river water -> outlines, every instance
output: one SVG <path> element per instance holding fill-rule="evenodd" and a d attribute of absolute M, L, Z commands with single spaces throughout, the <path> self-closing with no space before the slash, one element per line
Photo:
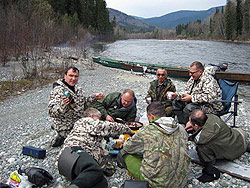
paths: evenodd
<path fill-rule="evenodd" d="M 178 40 L 152 40 L 133 39 L 129 40 L 122 40 L 109 44 L 99 46 L 95 47 L 95 56 L 103 57 L 120 60 L 133 61 L 166 65 L 179 66 L 189 67 L 190 64 L 194 61 L 199 61 L 206 65 L 211 64 L 228 63 L 228 71 L 235 72 L 239 72 L 250 73 L 250 44 L 243 44 L 224 42 L 202 41 Z M 250 100 L 250 86 L 245 84 L 239 86 L 239 94 L 246 100 Z"/>

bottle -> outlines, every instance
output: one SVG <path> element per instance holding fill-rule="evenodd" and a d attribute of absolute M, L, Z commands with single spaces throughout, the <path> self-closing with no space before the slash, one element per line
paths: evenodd
<path fill-rule="evenodd" d="M 71 95 L 69 91 L 65 88 L 64 89 L 64 95 L 65 97 L 70 99 L 70 104 L 71 108 L 75 108 L 76 104 L 74 101 L 74 100 Z"/>

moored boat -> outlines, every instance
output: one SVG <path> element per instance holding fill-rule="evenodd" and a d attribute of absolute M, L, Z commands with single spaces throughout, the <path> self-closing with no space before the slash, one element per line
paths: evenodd
<path fill-rule="evenodd" d="M 153 64 L 137 62 L 124 61 L 105 58 L 99 57 L 93 57 L 93 62 L 109 67 L 113 68 L 117 68 L 136 72 L 147 73 L 151 73 L 155 74 L 157 69 L 160 67 L 164 68 L 167 70 L 168 74 L 169 77 L 184 78 L 188 79 L 190 77 L 189 74 L 189 68 L 185 67 L 177 66 L 170 66 Z M 216 71 L 216 79 L 225 79 L 233 82 L 237 82 L 250 83 L 250 74 L 245 73 L 227 72 L 220 71 Z"/>

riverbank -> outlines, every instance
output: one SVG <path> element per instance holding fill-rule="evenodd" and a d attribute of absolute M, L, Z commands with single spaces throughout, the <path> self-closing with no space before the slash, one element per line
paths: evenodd
<path fill-rule="evenodd" d="M 26 93 L 18 97 L 7 100 L 0 103 L 1 112 L 0 117 L 0 127 L 1 125 L 0 140 L 1 143 L 0 148 L 0 182 L 6 182 L 8 177 L 12 171 L 17 170 L 20 166 L 24 168 L 34 166 L 44 168 L 52 174 L 55 180 L 53 184 L 47 187 L 60 188 L 67 186 L 70 183 L 58 173 L 57 167 L 56 156 L 61 148 L 50 148 L 51 140 L 55 137 L 56 133 L 51 130 L 52 121 L 49 117 L 47 107 L 49 94 L 52 88 L 52 83 L 43 87 Z M 89 62 L 85 61 L 80 61 L 75 64 L 80 70 L 79 85 L 85 89 L 87 95 L 101 91 L 106 95 L 111 92 L 116 91 L 121 92 L 126 88 L 130 88 L 135 91 L 138 102 L 138 114 L 144 113 L 146 105 L 144 98 L 150 83 L 155 77 L 153 75 L 139 76 L 126 71 L 116 69 L 112 69 L 97 65 L 91 66 Z M 199 165 L 192 164 L 192 171 L 189 177 L 187 187 L 249 187 L 250 183 L 233 177 L 226 174 L 221 174 L 221 178 L 211 183 L 202 184 L 196 179 L 200 174 L 202 169 Z M 243 128 L 246 132 L 250 133 L 249 126 L 250 121 L 249 112 L 249 103 L 244 103 L 239 106 L 238 113 L 240 117 L 237 118 L 237 125 Z M 47 155 L 45 159 L 38 159 L 22 155 L 22 147 L 29 145 L 46 149 Z M 119 188 L 125 180 L 130 178 L 123 169 L 117 168 L 116 172 L 112 177 L 108 178 L 109 188 Z M 234 161 L 237 163 L 249 165 L 250 161 L 250 155 L 246 153 L 240 158 Z M 178 90 L 183 90 L 185 82 L 176 79 L 172 79 Z M 194 147 L 191 143 L 189 147 Z"/>

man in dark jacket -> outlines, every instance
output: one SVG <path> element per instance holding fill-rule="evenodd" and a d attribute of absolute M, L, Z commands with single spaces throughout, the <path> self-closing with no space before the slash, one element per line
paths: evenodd
<path fill-rule="evenodd" d="M 176 92 L 176 90 L 175 86 L 171 80 L 167 78 L 167 71 L 163 68 L 158 68 L 156 73 L 157 79 L 150 82 L 150 86 L 148 92 L 148 93 L 146 96 L 146 101 L 149 105 L 151 99 L 151 102 L 155 102 L 158 101 L 164 104 L 166 113 L 166 116 L 172 116 L 172 104 L 171 97 L 168 97 L 168 93 L 175 92 Z"/>
<path fill-rule="evenodd" d="M 135 121 L 137 108 L 136 107 L 136 103 L 137 101 L 135 97 L 134 91 L 130 89 L 125 89 L 123 93 L 115 92 L 108 94 L 103 100 L 97 101 L 95 105 L 92 106 L 97 109 L 101 112 L 101 119 L 104 120 L 111 121 L 109 122 L 119 121 L 119 118 L 127 122 L 130 122 Z"/>
<path fill-rule="evenodd" d="M 245 132 L 239 128 L 231 128 L 217 116 L 213 114 L 206 114 L 202 111 L 197 109 L 192 112 L 186 125 L 185 129 L 188 131 L 194 129 L 196 132 L 191 136 L 189 140 L 193 140 L 197 145 L 196 149 L 200 160 L 202 162 L 206 165 L 214 165 L 217 159 L 222 159 L 233 160 L 239 157 L 247 151 L 248 146 L 247 140 L 247 136 Z"/>

